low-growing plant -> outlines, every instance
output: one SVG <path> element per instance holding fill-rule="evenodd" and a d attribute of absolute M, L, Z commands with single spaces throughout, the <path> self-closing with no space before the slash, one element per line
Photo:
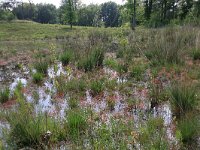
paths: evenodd
<path fill-rule="evenodd" d="M 68 104 L 70 108 L 70 109 L 74 109 L 78 108 L 78 101 L 76 97 L 70 97 L 68 103 Z"/>
<path fill-rule="evenodd" d="M 116 71 L 117 69 L 117 73 L 118 71 L 120 75 L 124 74 L 128 72 L 128 65 L 126 64 L 119 63 L 117 66 Z"/>
<path fill-rule="evenodd" d="M 115 103 L 116 105 L 115 99 L 112 98 L 114 97 L 108 97 L 107 101 L 107 105 L 108 107 L 111 111 L 115 109 Z"/>
<path fill-rule="evenodd" d="M 0 95 L 0 103 L 4 103 L 8 101 L 9 99 L 10 93 L 10 89 L 8 88 L 3 89 L 5 90 L 1 90 Z"/>
<path fill-rule="evenodd" d="M 91 81 L 90 85 L 91 93 L 94 97 L 95 96 L 101 93 L 102 91 L 103 93 L 104 87 L 104 80 L 102 79 L 98 80 L 95 80 Z"/>
<path fill-rule="evenodd" d="M 68 130 L 66 131 L 68 132 L 70 137 L 68 138 L 72 138 L 74 140 L 78 140 L 79 137 L 83 134 L 87 127 L 87 123 L 86 118 L 83 111 L 81 110 L 74 109 L 72 110 L 67 111 L 67 120 L 66 125 Z"/>
<path fill-rule="evenodd" d="M 43 78 L 43 74 L 38 72 L 37 72 L 35 73 L 34 73 L 32 77 L 33 77 L 33 82 L 37 84 L 40 84 L 42 82 Z"/>
<path fill-rule="evenodd" d="M 79 60 L 77 66 L 78 64 L 77 68 L 78 66 L 78 69 L 83 69 L 85 72 L 92 71 L 94 67 L 94 65 L 91 58 L 89 57 L 85 57 Z"/>
<path fill-rule="evenodd" d="M 178 116 L 184 115 L 186 113 L 195 110 L 196 107 L 198 103 L 198 99 L 196 93 L 196 88 L 193 86 L 181 85 L 175 84 L 171 87 L 170 91 L 171 99 L 171 104 L 173 108 L 174 114 Z"/>
<path fill-rule="evenodd" d="M 197 49 L 196 51 L 196 49 L 192 51 L 192 54 L 193 60 L 200 60 L 200 50 Z"/>
<path fill-rule="evenodd" d="M 23 94 L 18 91 L 16 95 L 17 95 L 17 100 L 20 105 L 17 111 L 11 111 L 5 116 L 10 126 L 10 128 L 8 132 L 8 137 L 7 141 L 6 141 L 8 145 L 11 145 L 18 149 L 26 147 L 43 149 L 44 147 L 43 146 L 47 145 L 49 142 L 53 140 L 58 141 L 58 139 L 63 140 L 65 136 L 63 131 L 65 130 L 60 128 L 62 127 L 61 126 L 48 116 L 41 113 L 37 114 L 34 113 L 33 107 L 24 100 Z M 49 134 L 49 135 L 48 139 L 45 139 L 46 134 Z M 50 133 L 47 133 L 47 131 L 50 131 Z"/>
<path fill-rule="evenodd" d="M 141 80 L 143 75 L 145 71 L 145 67 L 141 65 L 135 65 L 137 66 L 133 66 L 131 69 L 130 73 L 130 77 L 132 77 L 136 79 L 137 80 Z"/>
<path fill-rule="evenodd" d="M 67 82 L 65 86 L 65 88 L 68 92 L 69 91 L 77 93 L 84 92 L 86 90 L 87 84 L 86 86 L 86 81 L 85 80 L 81 78 L 82 79 L 73 79 Z"/>
<path fill-rule="evenodd" d="M 117 61 L 114 59 L 108 59 L 104 60 L 104 65 L 107 67 L 109 67 L 113 69 L 116 69 L 117 65 Z"/>
<path fill-rule="evenodd" d="M 46 75 L 48 70 L 48 63 L 45 61 L 40 61 L 36 63 L 35 62 L 34 67 L 38 73 L 41 73 Z"/>
<path fill-rule="evenodd" d="M 178 125 L 178 130 L 180 131 L 181 135 L 181 139 L 184 144 L 190 144 L 195 141 L 195 137 L 196 139 L 197 137 L 200 133 L 199 131 L 200 127 L 198 118 L 193 116 L 186 116 L 188 117 L 184 118 L 179 121 L 177 127 Z"/>
<path fill-rule="evenodd" d="M 141 128 L 140 130 L 139 137 L 139 141 L 141 145 L 142 149 L 161 149 L 165 150 L 169 149 L 169 146 L 165 136 L 165 133 L 164 122 L 162 118 L 150 118 L 147 123 L 146 126 Z"/>
<path fill-rule="evenodd" d="M 62 75 L 55 78 L 55 85 L 57 90 L 57 94 L 61 96 L 62 95 L 66 93 L 65 88 L 66 82 L 65 81 L 65 77 Z"/>
<path fill-rule="evenodd" d="M 95 68 L 98 67 L 103 66 L 104 55 L 104 51 L 99 48 L 96 48 L 96 49 L 89 53 L 89 54 L 78 61 L 78 69 L 84 69 L 85 72 L 91 71 Z"/>
<path fill-rule="evenodd" d="M 65 51 L 62 55 L 61 53 L 60 60 L 64 66 L 68 65 L 72 58 L 72 56 L 73 56 L 71 51 Z"/>

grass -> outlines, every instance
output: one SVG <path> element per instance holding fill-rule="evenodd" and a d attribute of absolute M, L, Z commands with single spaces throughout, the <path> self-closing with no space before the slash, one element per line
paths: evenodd
<path fill-rule="evenodd" d="M 178 116 L 183 115 L 188 112 L 195 110 L 198 103 L 198 99 L 196 94 L 196 88 L 192 86 L 182 85 L 176 84 L 172 86 L 170 90 L 171 100 L 171 104 L 173 108 L 174 114 Z"/>
<path fill-rule="evenodd" d="M 64 66 L 68 65 L 72 58 L 72 52 L 70 51 L 65 51 L 62 55 L 61 53 L 60 60 Z"/>
<path fill-rule="evenodd" d="M 115 70 L 117 66 L 117 61 L 114 59 L 110 59 L 112 58 L 108 59 L 105 59 L 104 62 L 104 66 L 111 68 Z"/>
<path fill-rule="evenodd" d="M 68 111 L 67 114 L 67 120 L 66 124 L 68 131 L 68 133 L 70 137 L 71 138 L 75 140 L 79 140 L 78 139 L 82 133 L 83 135 L 85 130 L 86 130 L 87 126 L 86 117 L 85 119 L 84 113 L 83 111 L 75 109 Z"/>
<path fill-rule="evenodd" d="M 48 67 L 48 62 L 44 61 L 38 61 L 40 62 L 36 62 L 34 65 L 34 69 L 35 68 L 37 72 L 42 74 L 47 75 Z"/>
<path fill-rule="evenodd" d="M 181 139 L 184 144 L 188 144 L 189 145 L 195 141 L 195 137 L 196 139 L 200 133 L 199 132 L 200 127 L 199 125 L 199 121 L 197 117 L 191 116 L 187 116 L 187 117 L 182 119 L 182 120 L 179 121 L 178 126 L 178 130 L 180 131 L 181 135 Z"/>
<path fill-rule="evenodd" d="M 200 60 L 200 50 L 196 50 L 196 49 L 192 51 L 192 56 L 193 60 Z"/>
<path fill-rule="evenodd" d="M 4 103 L 8 101 L 9 100 L 10 92 L 9 88 L 5 88 L 4 90 L 1 90 L 0 95 L 0 103 Z"/>
<path fill-rule="evenodd" d="M 95 80 L 91 81 L 90 85 L 91 93 L 94 97 L 95 96 L 101 93 L 101 91 L 102 93 L 105 87 L 104 84 L 104 80 L 102 79 L 99 80 Z"/>
<path fill-rule="evenodd" d="M 54 142 L 52 141 L 60 139 L 63 137 L 63 128 L 61 133 L 61 126 L 52 119 L 48 117 L 44 114 L 37 114 L 37 115 L 33 113 L 33 109 L 31 105 L 25 102 L 23 95 L 23 94 L 18 91 L 17 94 L 17 100 L 20 104 L 18 110 L 16 111 L 11 111 L 7 113 L 5 117 L 8 122 L 10 126 L 10 129 L 7 136 L 8 139 L 7 139 L 9 146 L 14 147 L 17 149 L 27 147 L 43 149 L 50 141 Z M 43 138 L 48 130 L 53 133 L 49 138 L 46 142 Z"/>
<path fill-rule="evenodd" d="M 131 69 L 130 73 L 130 77 L 135 78 L 137 80 L 141 80 L 143 75 L 145 72 L 146 68 L 144 66 L 140 65 L 135 65 L 137 66 L 133 66 Z"/>
<path fill-rule="evenodd" d="M 34 83 L 38 83 L 42 81 L 42 76 L 47 75 L 49 63 L 48 59 L 51 59 L 52 64 L 60 60 L 64 66 L 69 64 L 74 69 L 69 69 L 73 77 L 66 75 L 62 75 L 53 79 L 56 92 L 45 90 L 50 96 L 51 100 L 55 106 L 55 110 L 60 109 L 59 105 L 63 100 L 69 96 L 68 103 L 69 109 L 65 110 L 66 114 L 63 120 L 55 120 L 49 117 L 44 113 L 35 113 L 33 107 L 40 97 L 38 90 L 38 86 L 27 85 L 26 89 L 19 85 L 15 91 L 15 95 L 18 105 L 15 112 L 8 111 L 7 118 L 10 128 L 7 142 L 13 146 L 11 149 L 19 149 L 27 146 L 36 149 L 43 149 L 49 144 L 41 139 L 48 129 L 52 134 L 50 138 L 50 143 L 52 147 L 59 145 L 60 141 L 71 144 L 73 149 L 137 149 L 138 144 L 141 149 L 169 149 L 172 147 L 171 142 L 167 138 L 167 131 L 162 118 L 151 118 L 152 114 L 140 98 L 151 99 L 162 106 L 162 101 L 168 100 L 168 96 L 165 90 L 161 90 L 162 87 L 150 87 L 150 83 L 154 82 L 154 77 L 161 79 L 166 86 L 175 79 L 174 76 L 183 78 L 188 75 L 189 70 L 183 64 L 183 69 L 179 69 L 179 65 L 191 54 L 191 48 L 197 47 L 196 38 L 199 28 L 193 27 L 180 27 L 153 29 L 138 28 L 134 33 L 126 28 L 106 28 L 75 27 L 70 31 L 68 26 L 60 25 L 46 25 L 30 22 L 0 23 L 0 57 L 7 61 L 15 55 L 26 67 L 25 60 L 36 63 L 33 65 L 37 71 L 33 76 Z M 174 114 L 182 116 L 176 120 L 177 124 L 176 129 L 180 130 L 182 142 L 187 143 L 191 140 L 195 139 L 194 131 L 199 128 L 191 125 L 196 123 L 191 120 L 191 124 L 187 123 L 182 117 L 185 117 L 188 112 L 195 113 L 198 106 L 194 88 L 188 86 L 183 87 L 179 85 L 172 87 L 169 93 Z M 115 70 L 119 73 L 112 75 L 113 79 L 103 79 L 106 74 L 102 68 L 104 66 Z M 30 86 L 34 100 L 35 98 L 35 103 L 26 103 L 24 94 L 19 92 L 27 92 Z M 111 111 L 106 109 L 114 110 L 117 97 L 120 101 L 123 112 Z M 86 91 L 91 89 L 92 101 L 91 105 L 86 99 Z M 138 118 L 138 124 L 133 124 L 133 118 L 126 114 L 132 114 L 134 112 Z M 118 78 L 126 78 L 127 82 L 118 85 Z M 100 103 L 102 99 L 106 101 L 108 108 L 99 108 L 104 107 L 104 103 Z M 146 65 L 152 65 L 145 74 Z M 161 71 L 165 67 L 167 74 L 163 75 Z M 195 78 L 195 82 L 199 82 L 199 78 Z M 86 112 L 82 107 L 86 108 L 90 113 Z M 197 60 L 193 65 L 199 65 Z M 114 57 L 109 59 L 110 54 Z M 104 55 L 109 57 L 105 60 Z M 131 78 L 138 80 L 134 82 Z M 189 83 L 192 78 L 187 79 Z M 198 52 L 195 57 L 198 59 Z M 115 60 L 115 53 L 118 56 Z M 58 71 L 55 65 L 54 70 Z M 192 128 L 191 132 L 187 129 Z M 114 95 L 111 93 L 119 93 Z M 133 112 L 133 108 L 137 109 Z"/>
<path fill-rule="evenodd" d="M 95 68 L 104 66 L 103 65 L 104 56 L 104 52 L 101 48 L 97 47 L 94 50 L 85 56 L 82 56 L 82 60 L 81 58 L 78 62 L 78 67 L 79 69 L 83 69 L 86 72 L 91 71 Z"/>
<path fill-rule="evenodd" d="M 43 80 L 43 74 L 41 73 L 36 72 L 38 73 L 34 73 L 32 77 L 33 78 L 33 82 L 37 84 L 40 84 Z"/>

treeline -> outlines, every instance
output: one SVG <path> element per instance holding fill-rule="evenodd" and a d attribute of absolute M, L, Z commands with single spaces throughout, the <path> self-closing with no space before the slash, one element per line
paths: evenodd
<path fill-rule="evenodd" d="M 133 15 L 136 19 L 135 21 L 137 25 L 143 25 L 151 27 L 158 27 L 163 26 L 169 24 L 176 24 L 191 23 L 195 25 L 200 25 L 200 0 L 127 0 L 124 5 L 118 5 L 114 2 L 107 2 L 100 5 L 96 5 L 92 4 L 87 6 L 82 4 L 80 0 L 62 0 L 62 5 L 58 8 L 51 4 L 34 4 L 30 2 L 28 3 L 19 2 L 15 0 L 4 0 L 0 5 L 0 20 L 10 20 L 14 19 L 25 20 L 32 20 L 41 23 L 49 23 L 53 24 L 57 23 L 62 24 L 67 24 L 81 26 L 94 26 L 117 27 L 133 23 Z"/>

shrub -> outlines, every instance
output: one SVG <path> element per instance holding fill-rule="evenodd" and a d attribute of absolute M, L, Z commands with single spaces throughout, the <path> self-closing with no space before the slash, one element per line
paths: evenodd
<path fill-rule="evenodd" d="M 104 88 L 104 82 L 102 78 L 101 80 L 99 80 L 91 81 L 90 86 L 92 95 L 94 96 L 99 94 L 99 93 L 103 92 Z"/>
<path fill-rule="evenodd" d="M 7 88 L 3 90 L 0 92 L 0 103 L 4 103 L 8 101 L 9 99 L 10 92 L 9 88 Z"/>
<path fill-rule="evenodd" d="M 175 84 L 171 87 L 170 91 L 171 99 L 171 104 L 173 108 L 174 113 L 178 116 L 181 116 L 179 115 L 184 114 L 190 111 L 193 111 L 195 108 L 198 102 L 198 99 L 196 93 L 196 88 L 191 86 L 181 85 Z"/>
<path fill-rule="evenodd" d="M 33 76 L 33 82 L 37 84 L 41 83 L 43 79 L 43 74 L 39 73 L 34 73 Z"/>
<path fill-rule="evenodd" d="M 67 112 L 67 123 L 66 123 L 68 131 L 70 138 L 75 139 L 76 139 L 82 134 L 83 134 L 87 127 L 87 124 L 86 119 L 84 115 L 83 111 L 74 109 Z"/>
<path fill-rule="evenodd" d="M 72 58 L 72 52 L 68 51 L 64 52 L 62 55 L 61 53 L 60 60 L 64 66 L 68 65 Z"/>
<path fill-rule="evenodd" d="M 38 62 L 34 64 L 34 68 L 36 69 L 38 73 L 41 73 L 46 75 L 48 70 L 48 63 L 44 61 L 39 61 L 41 62 Z"/>

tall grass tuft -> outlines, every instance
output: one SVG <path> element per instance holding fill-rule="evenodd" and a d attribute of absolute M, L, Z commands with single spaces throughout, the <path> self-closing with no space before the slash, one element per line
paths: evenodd
<path fill-rule="evenodd" d="M 10 92 L 9 88 L 6 88 L 0 92 L 0 103 L 4 103 L 8 101 L 9 99 Z"/>
<path fill-rule="evenodd" d="M 178 130 L 180 131 L 181 135 L 181 139 L 184 144 L 190 144 L 195 141 L 195 139 L 199 134 L 200 132 L 199 131 L 200 127 L 198 118 L 193 116 L 186 116 L 188 117 L 181 119 L 183 120 L 180 120 L 177 126 L 178 126 Z"/>
<path fill-rule="evenodd" d="M 43 78 L 43 74 L 41 73 L 37 73 L 39 72 L 35 73 L 34 73 L 32 77 L 33 78 L 33 82 L 37 84 L 40 84 L 42 82 Z"/>
<path fill-rule="evenodd" d="M 69 110 L 67 113 L 67 122 L 66 124 L 70 138 L 75 139 L 73 140 L 77 140 L 80 136 L 82 134 L 84 134 L 84 130 L 85 131 L 87 127 L 87 123 L 86 118 L 82 110 L 72 109 L 74 110 Z"/>
<path fill-rule="evenodd" d="M 105 87 L 103 79 L 100 80 L 97 80 L 91 81 L 90 85 L 91 93 L 94 97 L 95 96 L 101 93 L 101 91 L 102 93 Z"/>
<path fill-rule="evenodd" d="M 34 68 L 36 69 L 38 73 L 41 73 L 46 75 L 48 70 L 48 62 L 44 61 L 40 61 L 34 64 Z"/>
<path fill-rule="evenodd" d="M 26 103 L 24 99 L 23 94 L 18 91 L 16 94 L 17 96 L 17 100 L 20 105 L 17 111 L 10 111 L 10 112 L 6 114 L 6 119 L 8 122 L 10 126 L 10 128 L 8 132 L 8 137 L 7 142 L 8 144 L 13 146 L 14 145 L 16 149 L 27 147 L 39 149 L 43 149 L 46 144 L 51 141 L 53 142 L 54 141 L 63 140 L 65 136 L 62 128 L 59 123 L 55 122 L 54 120 L 50 118 L 46 115 L 41 113 L 35 114 L 33 108 L 30 104 Z M 49 138 L 47 142 L 46 140 L 48 139 L 44 139 L 44 137 L 48 130 L 53 134 Z"/>
<path fill-rule="evenodd" d="M 191 111 L 192 111 L 196 108 L 198 101 L 198 99 L 196 93 L 196 88 L 194 86 L 190 86 L 174 84 L 171 88 L 170 90 L 171 100 L 171 104 L 173 108 L 174 114 L 178 116 L 183 115 L 188 112 Z"/>
<path fill-rule="evenodd" d="M 64 52 L 62 55 L 61 53 L 60 60 L 64 66 L 68 65 L 72 58 L 72 52 L 71 51 L 68 51 Z"/>
<path fill-rule="evenodd" d="M 97 48 L 92 51 L 86 56 L 79 60 L 78 64 L 78 68 L 80 69 L 84 69 L 85 72 L 92 71 L 94 68 L 103 66 L 104 55 L 104 51 L 102 49 L 98 48 Z"/>
<path fill-rule="evenodd" d="M 195 50 L 197 49 L 193 50 L 192 54 L 193 60 L 200 60 L 200 50 Z"/>

